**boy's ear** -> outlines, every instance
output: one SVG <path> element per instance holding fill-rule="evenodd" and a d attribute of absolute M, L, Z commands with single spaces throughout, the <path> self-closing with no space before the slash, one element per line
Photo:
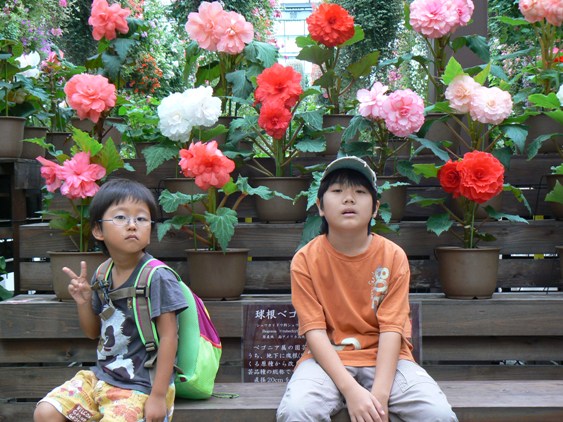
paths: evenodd
<path fill-rule="evenodd" d="M 93 235 L 95 239 L 99 241 L 103 241 L 104 239 L 103 232 L 100 224 L 95 224 L 92 228 L 91 230 Z"/>
<path fill-rule="evenodd" d="M 315 202 L 318 210 L 319 212 L 319 214 L 322 218 L 324 215 L 324 211 L 323 213 L 322 206 L 321 202 L 318 197 Z"/>
<path fill-rule="evenodd" d="M 373 214 L 373 218 L 375 218 L 377 215 L 380 204 L 380 203 L 379 199 L 376 203 L 375 210 Z"/>

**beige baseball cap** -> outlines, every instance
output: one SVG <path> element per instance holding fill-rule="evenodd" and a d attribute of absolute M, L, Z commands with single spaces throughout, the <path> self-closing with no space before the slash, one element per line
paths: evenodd
<path fill-rule="evenodd" d="M 348 169 L 356 171 L 363 175 L 370 183 L 373 189 L 377 191 L 376 178 L 376 174 L 369 166 L 365 161 L 360 158 L 353 156 L 345 156 L 337 159 L 331 162 L 326 168 L 321 178 L 321 182 L 331 173 L 336 170 L 343 169 Z"/>

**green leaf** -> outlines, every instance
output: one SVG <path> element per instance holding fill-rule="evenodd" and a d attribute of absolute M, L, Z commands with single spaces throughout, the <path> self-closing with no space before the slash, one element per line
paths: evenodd
<path fill-rule="evenodd" d="M 420 144 L 424 148 L 430 149 L 441 161 L 447 162 L 450 158 L 449 154 L 441 148 L 439 144 L 434 141 L 429 140 L 425 138 L 420 138 L 414 135 L 410 135 L 409 138 L 414 140 Z M 429 176 L 424 176 L 427 177 Z M 435 176 L 430 176 L 433 177 Z"/>
<path fill-rule="evenodd" d="M 192 223 L 192 217 L 188 215 L 177 215 L 170 219 L 165 221 L 157 225 L 157 236 L 159 241 L 162 241 L 167 232 L 173 229 L 175 230 L 179 230 L 185 225 Z"/>
<path fill-rule="evenodd" d="M 232 94 L 234 97 L 245 98 L 249 97 L 254 88 L 251 82 L 247 79 L 245 70 L 237 70 L 237 71 L 229 73 L 226 76 L 227 81 L 232 85 Z"/>
<path fill-rule="evenodd" d="M 220 65 L 218 61 L 214 61 L 206 65 L 199 66 L 196 75 L 195 87 L 207 85 L 210 81 L 214 81 L 216 79 L 220 77 L 221 71 Z"/>
<path fill-rule="evenodd" d="M 447 213 L 440 214 L 435 214 L 429 217 L 427 221 L 427 230 L 434 233 L 439 236 L 443 233 L 448 231 L 451 227 L 453 225 L 453 221 L 452 221 Z"/>
<path fill-rule="evenodd" d="M 334 85 L 336 78 L 337 78 L 336 73 L 333 69 L 330 69 L 317 79 L 315 80 L 314 85 L 319 86 L 323 88 L 328 89 Z"/>
<path fill-rule="evenodd" d="M 322 130 L 323 120 L 323 116 L 319 110 L 311 110 L 313 111 L 308 111 L 301 113 L 296 114 L 295 117 L 303 120 L 307 126 L 314 130 Z"/>
<path fill-rule="evenodd" d="M 380 53 L 378 51 L 374 51 L 367 54 L 358 61 L 348 66 L 346 70 L 351 74 L 354 79 L 357 79 L 363 76 L 369 76 L 373 68 L 377 65 Z"/>
<path fill-rule="evenodd" d="M 179 206 L 201 202 L 209 195 L 205 194 L 196 194 L 192 195 L 186 194 L 179 192 L 171 192 L 165 188 L 161 193 L 159 197 L 159 203 L 162 207 L 165 212 L 170 213 L 175 212 Z"/>
<path fill-rule="evenodd" d="M 316 153 L 320 153 L 326 150 L 326 141 L 321 137 L 314 138 L 306 137 L 295 144 L 295 148 L 300 151 L 303 152 Z"/>
<path fill-rule="evenodd" d="M 543 143 L 557 136 L 562 135 L 560 134 L 555 133 L 553 134 L 544 134 L 539 136 L 528 145 L 527 152 L 527 156 L 528 160 L 529 160 L 536 156 Z"/>
<path fill-rule="evenodd" d="M 428 164 L 414 164 L 413 167 L 414 171 L 419 174 L 426 178 L 433 178 L 437 177 L 437 175 L 439 168 L 440 167 L 435 164 L 432 163 Z"/>
<path fill-rule="evenodd" d="M 563 109 L 558 109 L 560 110 L 556 110 L 544 112 L 544 114 L 548 116 L 559 123 L 559 124 L 563 125 Z"/>
<path fill-rule="evenodd" d="M 505 147 L 493 149 L 492 153 L 494 157 L 498 159 L 505 168 L 509 168 L 510 162 L 511 157 L 512 159 L 513 153 L 512 148 L 509 146 L 505 146 Z"/>
<path fill-rule="evenodd" d="M 389 204 L 385 203 L 382 203 L 379 208 L 378 213 L 378 215 L 385 224 L 387 224 L 391 221 L 392 213 Z"/>
<path fill-rule="evenodd" d="M 441 204 L 445 203 L 446 199 L 444 198 L 431 198 L 425 197 L 418 195 L 411 195 L 411 198 L 407 204 L 408 205 L 414 204 L 418 205 L 422 207 L 426 207 L 434 205 Z"/>
<path fill-rule="evenodd" d="M 512 26 L 523 26 L 530 25 L 529 21 L 528 23 L 524 18 L 513 18 L 505 16 L 500 16 L 496 18 L 501 22 Z"/>
<path fill-rule="evenodd" d="M 489 45 L 486 38 L 481 35 L 474 34 L 463 37 L 465 38 L 465 42 L 468 48 L 479 57 L 482 61 L 486 63 L 490 61 L 490 50 Z"/>
<path fill-rule="evenodd" d="M 177 146 L 170 144 L 158 143 L 160 144 L 153 145 L 143 150 L 143 154 L 145 157 L 147 169 L 147 175 L 157 168 L 165 162 L 169 160 L 177 158 L 179 153 L 179 150 Z"/>
<path fill-rule="evenodd" d="M 517 215 L 508 214 L 501 212 L 496 211 L 493 207 L 489 206 L 486 206 L 485 209 L 486 213 L 492 218 L 498 220 L 506 219 L 507 220 L 513 222 L 517 222 L 529 224 L 527 220 Z"/>
<path fill-rule="evenodd" d="M 312 45 L 316 45 L 316 42 L 312 39 L 310 35 L 306 35 L 308 36 L 297 36 L 295 40 L 296 46 L 300 48 L 302 48 L 307 47 Z"/>
<path fill-rule="evenodd" d="M 217 240 L 222 250 L 226 250 L 229 242 L 233 238 L 235 226 L 238 224 L 237 212 L 229 208 L 222 207 L 217 210 L 216 215 L 208 212 L 205 213 L 205 218 L 213 235 Z"/>
<path fill-rule="evenodd" d="M 105 141 L 101 150 L 97 155 L 93 157 L 92 161 L 101 165 L 106 168 L 106 176 L 110 174 L 115 171 L 124 167 L 124 162 L 112 139 L 110 138 Z"/>
<path fill-rule="evenodd" d="M 329 60 L 332 56 L 333 52 L 329 49 L 323 48 L 317 45 L 304 46 L 299 53 L 296 58 L 299 60 L 304 60 L 320 66 Z"/>
<path fill-rule="evenodd" d="M 478 83 L 482 85 L 485 85 L 489 74 L 490 72 L 491 63 L 489 63 L 483 68 L 484 69 L 472 78 Z"/>
<path fill-rule="evenodd" d="M 252 62 L 259 63 L 262 68 L 268 68 L 274 65 L 277 61 L 279 53 L 277 48 L 273 45 L 269 43 L 262 42 L 254 40 L 244 48 L 243 53 L 246 59 Z"/>
<path fill-rule="evenodd" d="M 312 173 L 312 180 L 309 188 L 307 194 L 307 210 L 311 209 L 311 208 L 316 206 L 316 203 L 318 191 L 320 185 L 320 181 L 323 173 L 318 171 Z"/>
<path fill-rule="evenodd" d="M 507 137 L 513 141 L 519 152 L 519 153 L 523 153 L 525 148 L 525 144 L 528 132 L 523 125 L 515 124 L 505 125 L 498 126 L 501 130 Z"/>
<path fill-rule="evenodd" d="M 412 162 L 411 162 L 407 160 L 402 160 L 398 162 L 397 163 L 397 171 L 402 175 L 406 177 L 416 183 L 419 183 L 421 179 L 421 175 L 415 171 Z"/>
<path fill-rule="evenodd" d="M 86 152 L 90 153 L 91 156 L 95 156 L 103 147 L 103 145 L 87 133 L 77 128 L 73 128 L 73 133 L 72 137 L 79 151 Z"/>
<path fill-rule="evenodd" d="M 300 244 L 298 245 L 297 250 L 298 250 L 307 244 L 311 240 L 319 234 L 320 232 L 322 220 L 319 215 L 308 215 L 304 224 L 302 232 Z"/>
<path fill-rule="evenodd" d="M 459 62 L 453 57 L 451 57 L 446 66 L 443 77 L 443 81 L 445 85 L 451 84 L 451 82 L 456 76 L 464 74 L 463 68 Z"/>
<path fill-rule="evenodd" d="M 241 192 L 246 194 L 250 196 L 254 196 L 255 195 L 265 200 L 271 199 L 274 196 L 272 192 L 268 187 L 264 186 L 259 186 L 255 188 L 251 186 L 248 182 L 248 177 L 239 176 L 236 182 L 237 189 Z"/>
<path fill-rule="evenodd" d="M 563 204 L 563 185 L 561 185 L 559 181 L 556 181 L 556 183 L 553 190 L 550 191 L 546 196 L 545 200 L 549 202 L 553 202 Z"/>
<path fill-rule="evenodd" d="M 354 35 L 349 39 L 343 43 L 338 46 L 339 48 L 349 46 L 361 41 L 365 39 L 365 34 L 361 26 L 359 25 L 355 25 L 354 28 Z"/>
<path fill-rule="evenodd" d="M 541 94 L 532 94 L 528 96 L 528 101 L 536 106 L 551 110 L 555 110 L 560 108 L 561 104 L 555 93 L 552 92 L 547 95 Z"/>

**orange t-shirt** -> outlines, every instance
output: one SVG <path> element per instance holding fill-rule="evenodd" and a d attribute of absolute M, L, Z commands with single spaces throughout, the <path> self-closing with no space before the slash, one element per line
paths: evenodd
<path fill-rule="evenodd" d="M 300 336 L 313 329 L 325 329 L 344 366 L 375 366 L 380 332 L 396 332 L 402 334 L 402 341 L 399 358 L 414 361 L 411 351 L 413 347 L 408 340 L 411 333 L 411 325 L 409 317 L 409 287 L 410 271 L 407 257 L 403 250 L 393 242 L 378 235 L 372 234 L 372 239 L 367 250 L 361 254 L 354 256 L 347 256 L 337 251 L 330 243 L 325 235 L 319 235 L 296 253 L 291 264 L 291 277 L 292 301 L 298 315 Z M 313 357 L 310 351 L 307 347 L 299 362 Z"/>

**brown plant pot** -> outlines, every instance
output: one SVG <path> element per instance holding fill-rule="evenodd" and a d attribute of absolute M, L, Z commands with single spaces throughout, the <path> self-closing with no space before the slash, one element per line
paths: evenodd
<path fill-rule="evenodd" d="M 559 257 L 560 271 L 560 279 L 563 283 L 563 245 L 561 246 L 556 246 L 555 248 L 557 253 Z"/>
<path fill-rule="evenodd" d="M 73 144 L 73 139 L 72 141 L 71 133 L 67 132 L 48 132 L 46 136 L 46 142 L 54 145 L 57 150 L 61 150 L 64 154 L 70 155 L 70 151 Z"/>
<path fill-rule="evenodd" d="M 328 132 L 324 134 L 326 144 L 325 152 L 318 154 L 324 156 L 336 156 L 340 148 L 342 141 L 342 136 L 344 129 L 348 127 L 352 118 L 354 117 L 353 115 L 337 114 L 327 114 L 323 116 L 323 129 L 325 128 L 338 126 L 342 127 L 342 131 Z"/>
<path fill-rule="evenodd" d="M 22 142 L 22 147 L 21 158 L 28 159 L 34 159 L 39 156 L 43 157 L 45 156 L 45 152 L 44 148 L 36 144 L 29 142 Z M 40 127 L 26 126 L 24 132 L 23 139 L 40 138 L 46 138 L 48 128 L 44 127 Z"/>
<path fill-rule="evenodd" d="M 380 204 L 388 204 L 391 214 L 391 222 L 398 222 L 403 218 L 405 211 L 407 199 L 407 186 L 396 186 L 382 192 L 381 191 Z M 401 177 L 389 176 L 378 176 L 377 180 L 378 186 L 388 182 L 392 184 L 400 181 L 404 183 L 405 179 Z"/>
<path fill-rule="evenodd" d="M 183 177 L 185 178 L 168 178 L 161 180 L 161 185 L 163 189 L 166 189 L 173 193 L 178 192 L 188 195 L 205 194 L 206 192 L 198 187 L 195 183 L 195 179 Z M 186 207 L 180 206 L 175 213 L 163 213 L 164 218 L 169 218 L 175 215 L 186 215 L 191 214 Z M 205 206 L 200 202 L 195 202 L 192 207 L 193 212 L 200 214 L 205 213 Z"/>
<path fill-rule="evenodd" d="M 263 222 L 280 223 L 297 222 L 304 221 L 307 216 L 307 198 L 303 195 L 294 205 L 293 201 L 278 197 L 274 197 L 268 200 L 266 200 L 256 197 L 256 211 L 258 219 Z M 274 191 L 276 191 L 293 198 L 301 192 L 308 190 L 310 183 L 309 179 L 298 177 L 253 177 L 254 186 L 265 186 Z"/>
<path fill-rule="evenodd" d="M 546 176 L 547 188 L 547 192 L 551 191 L 555 188 L 557 181 L 563 186 L 563 174 L 550 174 Z M 551 210 L 554 218 L 558 220 L 563 220 L 563 204 L 561 203 L 553 202 L 549 201 L 548 203 Z"/>
<path fill-rule="evenodd" d="M 212 251 L 201 249 L 187 249 L 187 281 L 193 292 L 203 299 L 210 300 L 227 300 L 238 299 L 243 292 L 246 282 L 246 271 L 249 249 L 229 249 L 225 252 L 219 251 Z"/>
<path fill-rule="evenodd" d="M 435 254 L 438 261 L 439 274 L 439 278 L 443 291 L 447 298 L 454 299 L 482 299 L 491 298 L 496 288 L 498 269 L 500 248 L 488 247 L 468 249 L 456 247 L 444 246 L 435 248 Z"/>
<path fill-rule="evenodd" d="M 0 132 L 1 136 L 0 143 L 0 158 L 20 158 L 23 146 L 22 140 L 24 135 L 25 122 L 25 118 L 9 116 L 0 116 Z"/>
<path fill-rule="evenodd" d="M 97 267 L 109 257 L 102 252 L 94 252 L 48 251 L 51 266 L 53 290 L 58 301 L 74 301 L 68 291 L 68 286 L 71 279 L 62 270 L 63 267 L 67 267 L 74 271 L 77 275 L 80 273 L 81 266 L 80 265 L 81 261 L 86 261 L 87 269 L 89 275 L 93 274 Z"/>
<path fill-rule="evenodd" d="M 563 126 L 552 118 L 543 114 L 539 114 L 528 117 L 524 123 L 528 128 L 528 134 L 526 140 L 526 144 L 533 142 L 538 136 L 554 133 L 563 133 Z M 540 153 L 555 153 L 559 150 L 563 150 L 563 135 L 558 135 L 548 140 L 544 141 L 538 151 Z"/>

